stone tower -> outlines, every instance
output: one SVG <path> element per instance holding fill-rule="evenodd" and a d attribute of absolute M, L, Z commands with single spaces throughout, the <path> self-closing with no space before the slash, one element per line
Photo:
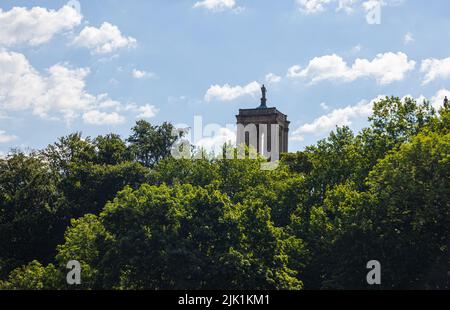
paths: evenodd
<path fill-rule="evenodd" d="M 243 144 L 253 148 L 270 160 L 275 161 L 279 159 L 281 153 L 288 152 L 288 146 L 289 122 L 286 115 L 282 113 L 275 108 L 268 108 L 266 95 L 267 90 L 264 84 L 261 89 L 262 93 L 261 104 L 258 108 L 252 109 L 240 109 L 237 118 L 237 144 L 238 146 Z"/>

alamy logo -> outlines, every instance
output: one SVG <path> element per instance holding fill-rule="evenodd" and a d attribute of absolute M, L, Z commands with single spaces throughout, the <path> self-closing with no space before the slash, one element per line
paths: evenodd
<path fill-rule="evenodd" d="M 381 11 L 382 1 L 375 0 L 371 0 L 366 2 L 365 7 L 367 13 L 366 16 L 366 20 L 368 24 L 373 25 L 377 25 L 381 24 Z"/>
<path fill-rule="evenodd" d="M 79 1 L 77 0 L 70 0 L 66 5 L 71 7 L 75 9 L 77 12 L 77 13 L 81 14 L 81 5 Z"/>
<path fill-rule="evenodd" d="M 367 269 L 371 269 L 367 275 L 366 279 L 368 284 L 371 285 L 380 285 L 381 283 L 381 265 L 379 261 L 376 260 L 372 260 L 368 262 L 366 267 Z"/>
<path fill-rule="evenodd" d="M 286 133 L 280 132 L 280 126 L 275 124 L 268 125 L 264 124 L 255 125 L 251 124 L 245 126 L 241 124 L 235 125 L 231 124 L 227 124 L 225 128 L 234 134 L 234 139 L 226 141 L 221 141 L 225 144 L 219 145 L 219 150 L 215 149 L 218 158 L 229 159 L 251 159 L 264 158 L 269 161 L 261 163 L 261 170 L 266 170 L 271 171 L 278 168 L 281 150 L 280 147 L 280 136 L 283 137 L 286 145 L 288 137 Z M 208 124 L 204 126 L 202 116 L 194 116 L 194 127 L 192 128 L 185 124 L 177 124 L 173 130 L 172 135 L 175 137 L 182 137 L 172 145 L 171 154 L 174 159 L 202 159 L 206 155 L 202 152 L 192 153 L 193 148 L 204 138 L 219 137 L 222 127 L 218 124 Z M 233 147 L 236 146 L 236 154 Z M 225 145 L 225 149 L 221 148 Z"/>
<path fill-rule="evenodd" d="M 67 269 L 71 269 L 67 274 L 66 278 L 67 282 L 67 284 L 72 285 L 80 285 L 81 283 L 81 267 L 80 263 L 76 260 L 72 260 L 67 263 L 66 267 Z"/>

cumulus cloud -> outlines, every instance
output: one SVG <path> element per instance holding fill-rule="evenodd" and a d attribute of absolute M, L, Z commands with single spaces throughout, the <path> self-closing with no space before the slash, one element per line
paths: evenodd
<path fill-rule="evenodd" d="M 356 3 L 359 0 L 339 0 L 338 2 L 338 6 L 337 11 L 343 11 L 349 14 L 353 12 L 354 12 L 354 7 Z"/>
<path fill-rule="evenodd" d="M 302 70 L 301 66 L 297 65 L 295 65 L 289 68 L 287 73 L 287 77 L 291 78 L 300 77 L 302 74 Z"/>
<path fill-rule="evenodd" d="M 303 141 L 305 136 L 306 135 L 311 135 L 318 136 L 327 134 L 336 128 L 336 126 L 351 126 L 354 120 L 358 120 L 365 119 L 372 114 L 373 103 L 378 100 L 384 98 L 384 96 L 380 96 L 370 101 L 364 100 L 355 105 L 350 105 L 346 107 L 335 109 L 328 113 L 314 120 L 313 122 L 304 124 L 294 131 L 292 135 L 292 140 Z"/>
<path fill-rule="evenodd" d="M 403 3 L 405 0 L 369 0 L 365 1 L 359 0 L 296 0 L 297 5 L 300 11 L 306 14 L 313 14 L 323 12 L 331 8 L 331 7 L 336 9 L 336 11 L 343 11 L 347 13 L 352 13 L 359 8 L 367 13 L 372 11 L 375 7 L 390 6 L 397 6 Z"/>
<path fill-rule="evenodd" d="M 137 116 L 137 118 L 152 118 L 160 111 L 156 107 L 152 105 L 146 104 L 146 105 L 138 107 L 136 111 L 140 113 Z"/>
<path fill-rule="evenodd" d="M 282 78 L 279 76 L 272 73 L 270 73 L 265 76 L 265 78 L 266 82 L 271 84 L 275 84 L 281 81 Z"/>
<path fill-rule="evenodd" d="M 3 73 L 0 76 L 0 107 L 6 110 L 19 111 L 21 110 L 32 109 L 33 113 L 42 117 L 48 117 L 50 111 L 56 110 L 67 119 L 72 118 L 77 110 L 83 110 L 87 109 L 96 102 L 97 98 L 86 91 L 84 78 L 89 74 L 89 69 L 84 68 L 72 69 L 65 65 L 59 64 L 55 65 L 48 69 L 48 74 L 43 76 L 33 68 L 23 54 L 12 52 L 1 51 L 0 54 L 0 71 Z"/>
<path fill-rule="evenodd" d="M 0 98 L 0 110 L 7 111 L 18 111 L 31 110 L 33 114 L 42 118 L 55 119 L 64 119 L 68 124 L 81 116 L 86 123 L 93 124 L 117 124 L 123 122 L 123 118 L 118 112 L 131 112 L 147 118 L 157 113 L 157 109 L 153 106 L 148 105 L 142 106 L 124 107 L 120 102 L 110 99 L 108 94 L 92 95 L 86 89 L 86 78 L 91 71 L 87 68 L 72 68 L 67 64 L 57 64 L 47 69 L 47 74 L 43 75 L 33 68 L 23 54 L 12 52 L 0 51 Z"/>
<path fill-rule="evenodd" d="M 17 137 L 13 135 L 10 135 L 6 134 L 6 132 L 2 130 L 0 130 L 0 144 L 3 143 L 7 143 L 13 141 L 17 139 Z"/>
<path fill-rule="evenodd" d="M 92 110 L 83 114 L 83 119 L 85 123 L 95 125 L 115 125 L 120 124 L 125 122 L 125 118 L 116 112 L 109 113 L 96 110 Z"/>
<path fill-rule="evenodd" d="M 426 74 L 422 84 L 425 85 L 439 78 L 445 79 L 450 77 L 450 57 L 443 59 L 437 59 L 431 58 L 423 60 L 421 66 L 421 72 Z"/>
<path fill-rule="evenodd" d="M 388 52 L 389 53 L 379 54 L 372 60 L 362 59 L 357 58 L 351 67 L 339 56 L 335 54 L 315 58 L 311 60 L 306 68 L 302 69 L 299 65 L 295 65 L 288 69 L 287 76 L 293 78 L 299 77 L 309 79 L 312 84 L 325 80 L 339 80 L 345 82 L 350 82 L 359 78 L 368 77 L 375 78 L 378 83 L 382 85 L 389 84 L 393 82 L 403 80 L 407 72 L 412 71 L 415 67 L 415 61 L 409 60 L 407 55 L 400 52 L 396 53 Z"/>
<path fill-rule="evenodd" d="M 353 48 L 352 46 L 351 52 L 354 53 L 359 53 L 363 48 L 361 44 L 359 44 L 355 45 Z"/>
<path fill-rule="evenodd" d="M 216 154 L 220 154 L 222 148 L 225 143 L 235 145 L 236 141 L 236 133 L 230 129 L 225 127 L 217 128 L 209 137 L 205 137 L 196 142 L 196 146 L 202 148 L 208 152 L 213 152 Z"/>
<path fill-rule="evenodd" d="M 137 42 L 136 38 L 130 37 L 124 37 L 118 27 L 107 22 L 104 22 L 99 28 L 88 26 L 85 27 L 76 38 L 72 42 L 75 46 L 84 47 L 90 49 L 93 54 L 106 54 L 114 52 L 119 49 L 124 48 L 131 48 L 136 46 Z"/>
<path fill-rule="evenodd" d="M 404 44 L 406 45 L 414 42 L 415 40 L 414 35 L 410 32 L 409 32 L 405 34 L 404 39 Z"/>
<path fill-rule="evenodd" d="M 0 107 L 11 110 L 28 109 L 37 95 L 44 93 L 45 87 L 45 82 L 28 62 L 24 55 L 17 53 L 0 51 L 0 72 L 3 72 L 0 76 Z"/>
<path fill-rule="evenodd" d="M 155 117 L 158 114 L 159 110 L 156 106 L 149 104 L 147 104 L 140 106 L 135 103 L 129 103 L 122 109 L 126 111 L 131 111 L 135 113 L 137 113 L 136 118 L 147 119 Z"/>
<path fill-rule="evenodd" d="M 331 2 L 331 0 L 296 0 L 297 3 L 300 10 L 301 11 L 307 14 L 309 14 L 321 12 L 325 10 L 325 6 Z"/>
<path fill-rule="evenodd" d="M 154 73 L 141 70 L 135 69 L 133 69 L 132 76 L 137 79 L 152 78 L 156 78 L 156 75 Z"/>
<path fill-rule="evenodd" d="M 204 101 L 210 102 L 214 100 L 221 101 L 231 101 L 246 95 L 254 95 L 260 91 L 260 84 L 254 81 L 244 86 L 233 86 L 226 84 L 222 86 L 218 85 L 212 85 L 207 91 L 204 97 Z"/>
<path fill-rule="evenodd" d="M 49 76 L 41 78 L 44 85 L 44 91 L 40 94 L 38 96 L 34 103 L 34 112 L 42 117 L 47 117 L 50 111 L 54 109 L 61 111 L 64 114 L 65 118 L 71 117 L 73 110 L 87 110 L 101 98 L 88 93 L 85 88 L 86 87 L 85 78 L 90 74 L 90 70 L 87 68 L 71 68 L 66 65 L 57 64 L 48 69 Z"/>
<path fill-rule="evenodd" d="M 322 12 L 326 10 L 333 4 L 333 7 L 336 7 L 336 11 L 343 11 L 347 13 L 354 13 L 356 5 L 360 0 L 296 0 L 298 6 L 301 12 L 308 14 L 312 14 Z M 371 1 L 377 1 L 373 0 Z"/>
<path fill-rule="evenodd" d="M 368 12 L 372 11 L 374 8 L 379 7 L 381 7 L 380 8 L 384 6 L 395 7 L 401 5 L 406 1 L 404 0 L 367 0 L 362 3 L 362 6 L 365 11 Z"/>
<path fill-rule="evenodd" d="M 320 107 L 324 110 L 329 110 L 329 106 L 324 102 L 323 101 L 320 105 Z"/>
<path fill-rule="evenodd" d="M 69 31 L 81 23 L 83 17 L 76 9 L 68 5 L 66 5 L 58 10 L 49 10 L 45 8 L 35 7 L 29 9 L 22 7 L 15 7 L 8 11 L 3 11 L 0 7 L 0 45 L 8 47 L 19 44 L 28 44 L 32 46 L 40 45 L 48 42 L 57 34 L 65 31 Z"/>
<path fill-rule="evenodd" d="M 439 109 L 443 107 L 443 103 L 444 99 L 446 96 L 450 99 L 450 90 L 444 89 L 440 89 L 431 99 L 430 101 L 433 107 L 438 111 Z"/>
<path fill-rule="evenodd" d="M 438 112 L 443 106 L 445 97 L 446 97 L 450 98 L 450 90 L 443 88 L 438 90 L 435 94 L 430 97 L 426 97 L 425 95 L 421 94 L 420 96 L 416 97 L 409 95 L 404 96 L 402 99 L 403 100 L 406 98 L 411 98 L 415 100 L 418 104 L 422 104 L 425 101 L 429 101 L 429 102 L 434 109 Z"/>
<path fill-rule="evenodd" d="M 405 54 L 400 52 L 396 53 L 388 52 L 390 53 L 379 54 L 371 61 L 364 59 L 357 59 L 353 65 L 351 71 L 353 75 L 353 79 L 366 76 L 374 76 L 379 84 L 389 84 L 396 81 L 400 81 L 404 79 L 406 73 L 413 70 L 415 67 L 416 62 L 412 60 L 408 60 L 408 56 Z"/>
<path fill-rule="evenodd" d="M 236 8 L 236 4 L 235 0 L 202 0 L 204 1 L 199 1 L 194 4 L 195 9 L 196 8 L 204 8 L 213 11 L 217 12 Z"/>
<path fill-rule="evenodd" d="M 364 1 L 362 4 L 363 9 L 367 12 L 371 11 L 372 10 L 377 7 L 386 5 L 386 3 L 382 0 L 367 0 L 369 1 Z"/>
<path fill-rule="evenodd" d="M 332 110 L 332 111 L 317 118 L 311 122 L 302 125 L 292 132 L 291 139 L 295 141 L 303 141 L 307 135 L 318 136 L 323 136 L 328 134 L 337 127 L 346 126 L 352 126 L 354 122 L 361 121 L 365 121 L 373 112 L 373 107 L 374 103 L 385 98 L 385 95 L 380 95 L 370 101 L 364 100 L 360 101 L 358 104 Z M 444 89 L 440 89 L 430 100 L 432 106 L 437 110 L 438 110 L 442 107 L 445 96 L 450 97 L 450 90 Z M 410 95 L 406 95 L 401 99 L 403 100 L 408 97 L 414 99 L 419 104 L 423 103 L 426 97 L 422 95 L 415 97 Z M 328 106 L 322 102 L 321 107 L 328 111 Z"/>

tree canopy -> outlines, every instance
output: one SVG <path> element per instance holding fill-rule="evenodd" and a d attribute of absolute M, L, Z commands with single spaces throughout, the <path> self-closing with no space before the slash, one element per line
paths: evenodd
<path fill-rule="evenodd" d="M 171 124 L 155 125 L 139 120 L 126 140 L 114 134 L 90 138 L 77 133 L 62 138 L 43 150 L 29 153 L 13 152 L 0 161 L 0 289 L 336 289 L 450 289 L 450 241 L 450 111 L 446 107 L 436 112 L 427 102 L 419 103 L 409 98 L 387 97 L 376 102 L 367 127 L 356 134 L 347 127 L 336 128 L 328 137 L 296 153 L 283 154 L 278 169 L 271 171 L 260 170 L 261 159 L 229 159 L 207 156 L 177 159 L 169 155 L 178 138 Z M 66 283 L 67 262 L 78 259 L 82 268 L 82 285 L 72 287 Z M 382 284 L 376 287 L 368 286 L 366 262 L 377 259 L 382 265 Z"/>

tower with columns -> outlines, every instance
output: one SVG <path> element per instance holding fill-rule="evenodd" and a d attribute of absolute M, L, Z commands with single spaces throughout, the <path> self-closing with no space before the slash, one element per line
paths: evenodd
<path fill-rule="evenodd" d="M 258 153 L 264 155 L 268 160 L 275 161 L 279 159 L 281 153 L 288 152 L 288 139 L 290 122 L 288 121 L 287 116 L 273 107 L 267 107 L 267 88 L 263 85 L 261 89 L 262 93 L 261 104 L 258 108 L 252 109 L 240 109 L 237 117 L 237 146 L 245 145 L 255 149 Z"/>

